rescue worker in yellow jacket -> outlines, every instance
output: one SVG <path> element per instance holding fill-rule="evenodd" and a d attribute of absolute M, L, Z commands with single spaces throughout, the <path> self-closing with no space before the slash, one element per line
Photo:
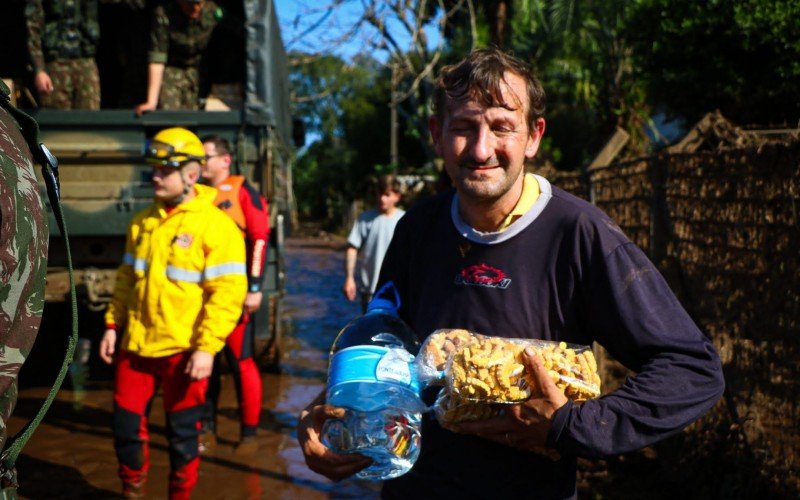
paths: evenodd
<path fill-rule="evenodd" d="M 149 465 L 147 422 L 149 407 L 158 387 L 162 386 L 170 457 L 169 495 L 171 499 L 188 498 L 198 478 L 199 457 L 198 446 L 199 422 L 215 354 L 224 347 L 226 337 L 237 324 L 247 289 L 244 241 L 236 224 L 213 204 L 217 190 L 197 184 L 205 157 L 203 146 L 196 134 L 181 128 L 170 128 L 157 133 L 146 147 L 146 160 L 152 166 L 155 203 L 137 214 L 129 225 L 124 260 L 118 271 L 113 298 L 106 314 L 106 331 L 100 345 L 100 357 L 109 364 L 116 358 L 113 431 L 124 495 L 130 497 L 143 496 Z"/>

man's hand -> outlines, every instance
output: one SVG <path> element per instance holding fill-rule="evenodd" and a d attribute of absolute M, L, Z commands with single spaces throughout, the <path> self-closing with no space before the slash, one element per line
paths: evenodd
<path fill-rule="evenodd" d="M 527 371 L 531 373 L 535 385 L 532 389 L 532 395 L 530 399 L 520 404 L 508 406 L 504 415 L 481 421 L 464 422 L 457 425 L 457 430 L 464 433 L 475 434 L 502 444 L 529 451 L 544 451 L 547 437 L 554 413 L 569 400 L 552 380 L 541 359 L 530 347 L 523 351 L 522 359 Z"/>
<path fill-rule="evenodd" d="M 253 313 L 259 309 L 263 298 L 263 295 L 261 291 L 257 292 L 247 292 L 243 307 L 245 311 L 249 313 Z"/>
<path fill-rule="evenodd" d="M 214 355 L 205 351 L 197 350 L 192 353 L 186 367 L 185 372 L 193 380 L 200 380 L 210 376 L 213 368 Z"/>
<path fill-rule="evenodd" d="M 344 294 L 349 301 L 355 301 L 357 289 L 355 281 L 352 277 L 348 277 L 345 281 L 342 290 Z"/>
<path fill-rule="evenodd" d="M 135 107 L 135 112 L 137 116 L 141 116 L 143 114 L 147 112 L 154 111 L 157 109 L 157 103 L 147 102 L 140 104 Z"/>
<path fill-rule="evenodd" d="M 44 71 L 38 71 L 35 76 L 35 86 L 39 93 L 44 96 L 51 94 L 53 92 L 54 88 L 52 81 L 48 74 Z"/>
<path fill-rule="evenodd" d="M 99 354 L 102 360 L 108 364 L 112 364 L 114 358 L 117 335 L 115 329 L 107 329 L 102 337 L 99 349 Z"/>
<path fill-rule="evenodd" d="M 359 454 L 350 454 L 342 455 L 333 452 L 322 443 L 320 438 L 324 422 L 330 418 L 342 418 L 346 410 L 328 405 L 314 403 L 301 412 L 297 427 L 297 436 L 307 465 L 311 470 L 337 482 L 349 477 L 372 464 L 372 459 Z"/>

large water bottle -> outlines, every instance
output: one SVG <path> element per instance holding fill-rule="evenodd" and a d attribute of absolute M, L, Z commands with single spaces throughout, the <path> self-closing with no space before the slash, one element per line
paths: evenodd
<path fill-rule="evenodd" d="M 420 388 L 413 362 L 419 348 L 415 333 L 396 315 L 400 302 L 398 293 L 392 282 L 387 282 L 368 305 L 366 314 L 352 321 L 341 330 L 332 346 L 327 389 L 327 404 L 347 409 L 345 418 L 328 420 L 323 429 L 322 439 L 326 446 L 339 453 L 358 453 L 371 457 L 374 464 L 355 475 L 360 479 L 383 480 L 401 476 L 411 468 L 419 456 L 421 417 L 424 405 L 420 398 Z"/>

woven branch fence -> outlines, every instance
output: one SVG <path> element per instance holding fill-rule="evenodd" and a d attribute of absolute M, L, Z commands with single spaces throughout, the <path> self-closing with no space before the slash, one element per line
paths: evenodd
<path fill-rule="evenodd" d="M 592 201 L 612 217 L 635 243 L 648 253 L 701 329 L 712 338 L 722 358 L 726 380 L 726 395 L 710 414 L 658 449 L 665 454 L 674 453 L 687 471 L 705 478 L 706 486 L 692 485 L 693 493 L 707 498 L 800 497 L 800 380 L 800 166 L 800 139 L 792 137 L 785 141 L 691 153 L 668 153 L 617 163 L 582 174 L 547 171 L 546 176 L 556 185 Z M 607 388 L 614 389 L 628 373 L 601 351 L 603 377 Z"/>

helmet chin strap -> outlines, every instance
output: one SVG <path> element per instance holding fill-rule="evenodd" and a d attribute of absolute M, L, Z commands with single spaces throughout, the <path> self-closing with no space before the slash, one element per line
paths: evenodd
<path fill-rule="evenodd" d="M 178 205 L 183 202 L 186 198 L 192 191 L 194 184 L 192 181 L 187 178 L 185 171 L 182 167 L 179 173 L 183 184 L 183 190 L 181 194 L 170 200 L 164 201 L 164 205 L 173 207 Z"/>

